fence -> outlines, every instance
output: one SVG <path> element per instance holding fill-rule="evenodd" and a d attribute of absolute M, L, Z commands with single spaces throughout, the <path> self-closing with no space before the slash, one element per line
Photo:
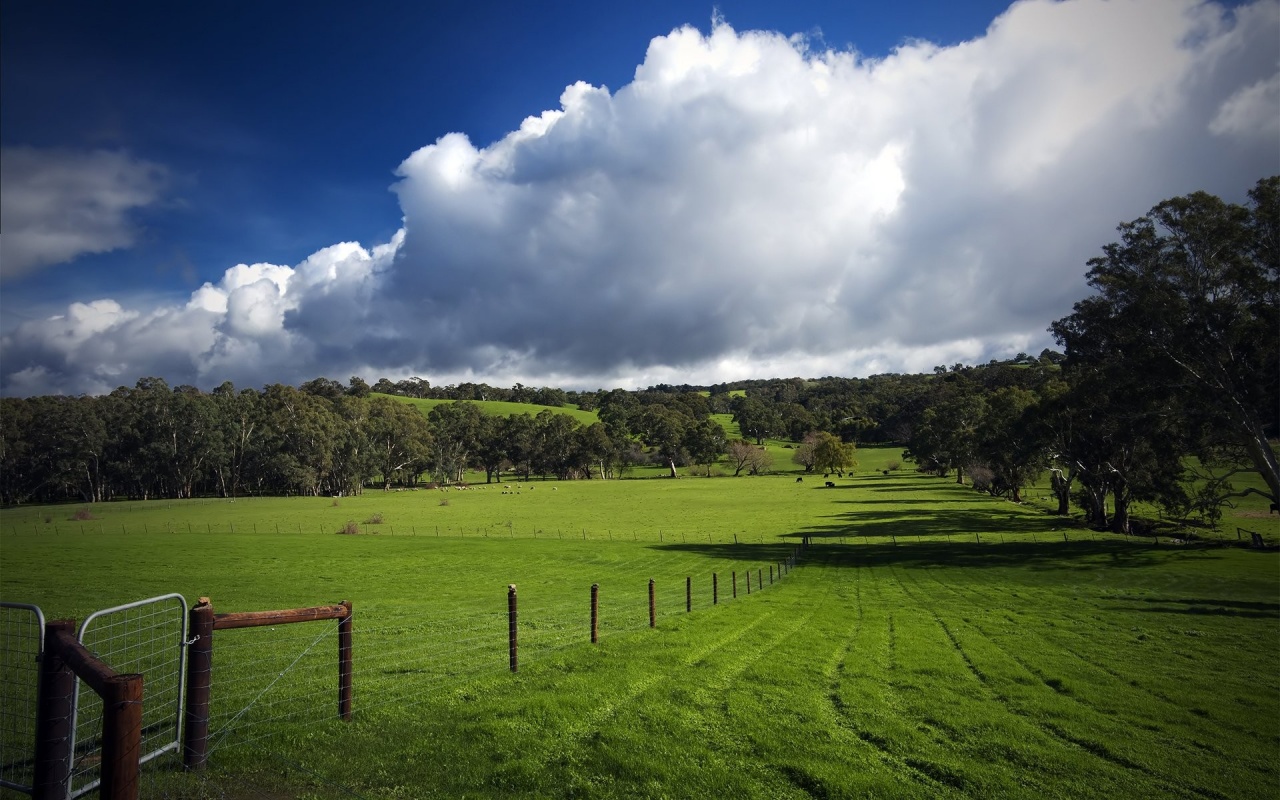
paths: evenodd
<path fill-rule="evenodd" d="M 184 765 L 189 769 L 204 769 L 208 759 L 214 632 L 218 630 L 228 630 L 330 620 L 337 620 L 338 658 L 338 717 L 349 722 L 352 712 L 352 604 L 348 601 L 329 606 L 258 612 L 238 612 L 215 614 L 210 599 L 203 596 L 190 613 L 192 638 L 188 667 L 188 688 L 185 714 Z M 232 725 L 270 689 L 270 684 L 225 726 L 224 730 Z"/>
<path fill-rule="evenodd" d="M 42 611 L 37 606 L 15 603 L 0 603 L 0 675 L 3 679 L 0 683 L 0 786 L 30 794 L 34 783 L 34 749 L 36 732 L 38 671 L 42 655 L 45 623 Z"/>
<path fill-rule="evenodd" d="M 77 638 L 84 647 L 117 672 L 143 674 L 146 682 L 146 700 L 142 719 L 141 762 L 145 763 L 179 747 L 187 603 L 180 594 L 168 594 L 95 612 L 81 624 Z M 101 726 L 104 714 L 102 699 L 82 686 L 75 696 L 73 745 L 78 755 L 72 776 L 71 791 L 73 798 L 96 787 L 97 765 L 93 756 L 97 744 L 95 733 Z"/>
<path fill-rule="evenodd" d="M 738 596 L 739 581 L 758 592 L 784 577 L 798 563 L 803 544 L 771 563 L 706 575 L 661 573 L 629 589 L 597 582 L 578 602 L 546 604 L 545 588 L 531 583 L 531 607 L 519 617 L 517 586 L 508 586 L 508 607 L 503 615 L 492 600 L 441 619 L 415 608 L 410 615 L 381 614 L 379 626 L 362 627 L 361 664 L 354 663 L 352 604 L 271 611 L 216 613 L 208 597 L 187 611 L 181 596 L 171 595 L 100 612 L 87 618 L 77 639 L 71 620 L 45 624 L 39 695 L 35 701 L 4 703 L 15 733 L 6 737 L 4 776 L 9 786 L 41 798 L 73 798 L 98 787 L 103 798 L 137 798 L 141 763 L 177 748 L 187 769 L 199 772 L 217 747 L 281 734 L 281 720 L 306 725 L 322 720 L 352 719 L 355 675 L 361 680 L 362 708 L 411 704 L 445 685 L 520 666 L 520 647 L 535 658 L 577 643 L 599 643 L 612 632 L 659 625 L 662 618 L 715 606 Z M 0 651 L 14 664 L 35 663 L 41 645 L 39 609 L 6 603 L 7 620 Z M 339 657 L 335 706 L 333 662 L 330 649 L 319 645 L 334 636 Z M 77 675 L 102 701 L 77 700 Z M 267 629 L 251 635 L 214 634 L 246 627 Z M 307 679 L 292 683 L 282 680 L 294 670 L 308 670 Z M 215 639 L 221 666 L 213 670 Z M 321 691 L 331 699 L 327 704 L 315 702 Z"/>

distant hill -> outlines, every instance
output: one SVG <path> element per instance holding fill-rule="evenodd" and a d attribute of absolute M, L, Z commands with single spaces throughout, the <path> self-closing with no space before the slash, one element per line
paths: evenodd
<path fill-rule="evenodd" d="M 441 404 L 460 402 L 469 402 L 478 408 L 482 413 L 493 416 L 506 417 L 516 414 L 526 414 L 534 417 L 544 409 L 571 416 L 583 425 L 588 426 L 600 420 L 596 411 L 584 411 L 572 406 L 550 406 L 502 401 L 460 401 L 444 399 L 429 399 L 411 398 L 394 395 L 381 395 L 373 393 L 378 396 L 383 396 L 416 406 L 425 415 L 434 407 Z"/>

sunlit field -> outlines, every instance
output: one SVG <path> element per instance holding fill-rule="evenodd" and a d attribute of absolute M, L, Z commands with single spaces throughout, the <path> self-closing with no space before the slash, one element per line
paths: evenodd
<path fill-rule="evenodd" d="M 8 509 L 0 513 L 3 600 L 40 604 L 48 617 L 83 617 L 96 609 L 169 592 L 210 597 L 217 611 L 265 610 L 352 601 L 355 611 L 355 720 L 337 721 L 334 631 L 329 622 L 216 633 L 210 768 L 204 775 L 183 775 L 170 757 L 147 766 L 143 796 L 164 797 L 1056 797 L 1273 797 L 1280 775 L 1280 680 L 1274 662 L 1280 639 L 1280 563 L 1274 550 L 1173 543 L 1105 534 L 1067 525 L 1032 502 L 1018 506 L 939 478 L 883 469 L 901 451 L 863 449 L 859 470 L 827 489 L 823 475 L 517 483 L 508 479 L 482 489 L 369 492 L 355 497 L 204 500 L 91 505 L 91 520 L 72 520 L 80 506 Z M 508 670 L 507 587 L 518 587 L 520 667 Z M 589 643 L 591 584 L 599 585 L 599 641 Z M 647 588 L 655 584 L 656 628 L 649 628 Z M 1276 517 L 1249 522 L 1274 540 Z M 795 569 L 784 566 L 807 536 Z"/>

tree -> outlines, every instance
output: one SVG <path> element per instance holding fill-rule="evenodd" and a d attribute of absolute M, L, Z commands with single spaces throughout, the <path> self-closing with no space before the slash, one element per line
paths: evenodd
<path fill-rule="evenodd" d="M 805 468 L 806 473 L 813 471 L 815 463 L 815 448 L 818 441 L 819 437 L 817 432 L 811 432 L 804 435 L 803 441 L 795 449 L 792 456 L 792 461 L 797 464 Z"/>
<path fill-rule="evenodd" d="M 679 476 L 676 469 L 678 463 L 684 464 L 687 455 L 684 449 L 684 439 L 690 420 L 679 412 L 659 404 L 647 406 L 639 417 L 640 436 L 646 445 L 654 449 L 657 457 L 667 464 L 672 478 Z"/>
<path fill-rule="evenodd" d="M 686 430 L 683 443 L 684 449 L 689 455 L 693 463 L 706 465 L 710 476 L 710 466 L 726 449 L 726 439 L 724 431 L 721 425 L 710 418 L 706 418 L 689 426 Z"/>
<path fill-rule="evenodd" d="M 398 474 L 411 479 L 416 478 L 418 466 L 425 463 L 429 455 L 431 444 L 430 426 L 426 418 L 413 406 L 384 397 L 373 397 L 368 402 L 369 411 L 366 429 L 370 452 L 370 460 L 374 467 L 381 475 L 386 489 Z"/>
<path fill-rule="evenodd" d="M 432 450 L 433 470 L 443 482 L 461 481 L 465 470 L 472 464 L 473 455 L 479 446 L 483 415 L 473 403 L 463 401 L 442 403 L 432 408 L 428 414 L 433 429 Z"/>
<path fill-rule="evenodd" d="M 753 398 L 739 398 L 734 413 L 733 420 L 739 427 L 744 436 L 755 439 L 757 445 L 763 445 L 765 439 L 780 433 L 784 428 L 784 423 L 780 414 L 772 403 L 767 404 L 759 399 Z"/>
<path fill-rule="evenodd" d="M 839 437 L 825 431 L 817 434 L 813 449 L 814 469 L 826 473 L 842 473 L 846 470 L 856 466 L 857 462 L 854 456 L 856 449 L 853 444 L 841 441 Z"/>
<path fill-rule="evenodd" d="M 1111 374 L 1137 373 L 1178 399 L 1183 414 L 1200 431 L 1230 442 L 1264 479 L 1271 502 L 1280 502 L 1280 465 L 1267 441 L 1280 427 L 1280 199 L 1280 176 L 1261 179 L 1250 193 L 1251 206 L 1232 205 L 1202 191 L 1160 202 L 1146 216 L 1119 226 L 1121 241 L 1104 246 L 1104 255 L 1089 261 L 1088 282 L 1098 293 L 1075 304 L 1073 314 L 1054 323 L 1051 329 L 1066 351 L 1066 363 L 1087 366 L 1100 361 L 1096 341 L 1107 341 L 1110 352 L 1104 355 L 1118 367 Z"/>
<path fill-rule="evenodd" d="M 759 447 L 743 439 L 738 439 L 728 443 L 726 449 L 730 464 L 734 467 L 734 477 L 739 476 L 743 469 L 751 467 L 754 463 L 757 455 L 760 451 Z"/>
<path fill-rule="evenodd" d="M 993 495 L 1010 497 L 1013 502 L 1021 503 L 1021 489 L 1035 480 L 1045 467 L 1045 448 L 1033 427 L 1033 411 L 1038 399 L 1032 391 L 1014 386 L 1007 386 L 994 391 L 987 399 L 985 416 L 977 429 L 977 462 L 992 474 L 986 490 Z"/>

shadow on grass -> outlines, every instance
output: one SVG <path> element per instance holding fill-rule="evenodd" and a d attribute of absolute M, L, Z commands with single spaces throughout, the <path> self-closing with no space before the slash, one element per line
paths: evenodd
<path fill-rule="evenodd" d="M 813 526 L 803 532 L 788 535 L 792 537 L 807 536 L 811 538 L 858 537 L 935 538 L 945 536 L 962 536 L 1012 534 L 1042 534 L 1051 537 L 1064 528 L 1075 528 L 1068 520 L 1048 515 L 1030 514 L 1020 510 L 1012 512 L 986 502 L 976 503 L 973 508 L 938 508 L 939 502 L 930 502 L 928 508 L 891 510 L 879 509 L 842 511 L 830 517 L 829 523 Z M 883 505 L 897 505 L 902 501 L 886 501 Z"/>
<path fill-rule="evenodd" d="M 1254 618 L 1280 618 L 1280 603 L 1221 600 L 1217 599 L 1167 598 L 1143 598 L 1138 601 L 1148 606 L 1117 605 L 1111 607 L 1120 610 L 1147 613 L 1171 613 L 1193 615 L 1224 616 Z"/>
<path fill-rule="evenodd" d="M 989 568 L 996 567 L 1020 567 L 1029 569 L 1091 571 L 1100 567 L 1143 568 L 1175 558 L 1217 558 L 1221 547 L 1157 547 L 1148 541 L 1115 538 L 1101 541 L 1076 540 L 1034 543 L 1024 540 L 1005 543 L 988 543 L 904 540 L 897 544 L 849 540 L 846 544 L 818 539 L 802 552 L 802 563 L 841 567 L 875 567 L 880 566 Z M 759 562 L 782 559 L 793 550 L 789 545 L 739 545 L 686 543 L 649 545 L 656 549 L 696 554 L 707 557 Z"/>

